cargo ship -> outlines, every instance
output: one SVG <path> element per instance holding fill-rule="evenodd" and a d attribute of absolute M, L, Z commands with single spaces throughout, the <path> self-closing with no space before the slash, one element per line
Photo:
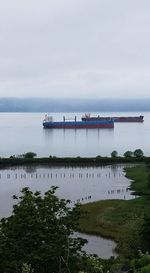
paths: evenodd
<path fill-rule="evenodd" d="M 45 128 L 54 129 L 52 128 L 67 129 L 80 129 L 84 128 L 88 129 L 105 128 L 114 128 L 114 123 L 113 119 L 109 118 L 111 119 L 93 120 L 85 120 L 85 121 L 81 119 L 80 121 L 77 121 L 76 115 L 73 120 L 67 119 L 64 117 L 63 116 L 63 121 L 53 121 L 53 117 L 46 115 L 44 120 L 43 121 L 43 127 Z"/>
<path fill-rule="evenodd" d="M 90 114 L 84 114 L 86 115 L 82 116 L 82 121 L 97 121 L 108 120 L 113 119 L 115 123 L 116 122 L 143 122 L 144 120 L 144 116 L 140 115 L 141 116 L 129 116 L 125 117 L 127 116 L 113 117 L 102 117 L 98 115 L 99 116 L 90 116 Z"/>

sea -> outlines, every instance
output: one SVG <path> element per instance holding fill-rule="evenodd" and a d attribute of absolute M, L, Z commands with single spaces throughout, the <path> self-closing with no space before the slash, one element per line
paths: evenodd
<path fill-rule="evenodd" d="M 123 155 L 125 151 L 129 150 L 133 151 L 139 148 L 143 150 L 146 156 L 150 156 L 150 144 L 149 140 L 150 130 L 150 112 L 121 112 L 109 113 L 91 113 L 91 115 L 112 116 L 131 116 L 144 115 L 144 123 L 115 123 L 114 129 L 44 129 L 42 125 L 45 113 L 0 113 L 0 138 L 1 142 L 0 149 L 0 157 L 8 157 L 12 155 L 20 155 L 30 151 L 35 152 L 38 157 L 52 156 L 65 157 L 94 157 L 99 155 L 104 156 L 109 156 L 113 150 L 117 151 L 119 155 Z M 59 121 L 63 120 L 63 116 L 70 120 L 77 116 L 77 120 L 80 120 L 85 113 L 72 113 L 48 113 L 55 121 L 59 120 Z"/>

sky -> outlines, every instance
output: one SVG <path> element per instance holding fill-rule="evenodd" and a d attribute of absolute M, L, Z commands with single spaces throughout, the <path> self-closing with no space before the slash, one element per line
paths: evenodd
<path fill-rule="evenodd" d="M 144 0 L 41 0 L 0 0 L 0 97 L 34 97 L 67 98 L 145 98 L 150 97 L 150 0 Z"/>

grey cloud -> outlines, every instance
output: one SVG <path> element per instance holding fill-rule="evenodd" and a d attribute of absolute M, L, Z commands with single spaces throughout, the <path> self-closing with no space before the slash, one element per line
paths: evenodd
<path fill-rule="evenodd" d="M 150 56 L 149 52 L 150 44 L 150 19 L 149 15 L 150 9 L 150 2 L 147 0 L 128 0 L 124 1 L 116 0 L 75 0 L 55 0 L 47 1 L 33 0 L 31 1 L 8 0 L 0 3 L 0 96 L 27 96 L 72 97 L 92 97 L 93 95 L 99 97 L 135 97 L 148 96 L 150 85 Z"/>

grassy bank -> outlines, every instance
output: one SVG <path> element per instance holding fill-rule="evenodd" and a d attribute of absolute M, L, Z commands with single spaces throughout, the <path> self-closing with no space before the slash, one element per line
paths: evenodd
<path fill-rule="evenodd" d="M 83 205 L 82 207 L 83 211 L 86 211 L 86 215 L 80 220 L 80 224 L 79 228 L 81 232 L 98 235 L 102 236 L 102 237 L 114 239 L 115 241 L 119 241 L 120 236 L 122 235 L 122 231 L 125 232 L 125 227 L 128 233 L 128 223 L 138 218 L 142 218 L 144 213 L 150 211 L 150 202 L 142 197 L 131 200 L 127 201 L 121 200 L 108 200 L 95 202 Z"/>
<path fill-rule="evenodd" d="M 112 158 L 110 157 L 102 157 L 100 156 L 88 158 L 86 157 L 61 157 L 49 156 L 51 157 L 39 158 L 16 158 L 18 157 L 10 158 L 0 158 L 0 168 L 3 168 L 11 166 L 27 165 L 29 164 L 31 165 L 46 164 L 50 166 L 91 166 L 99 166 L 105 164 L 110 164 L 137 163 L 145 162 L 146 160 L 150 160 L 150 158 L 142 157 L 144 158 L 139 158 L 131 157 L 133 158 L 117 157 Z"/>
<path fill-rule="evenodd" d="M 100 201 L 82 205 L 82 210 L 86 212 L 85 216 L 80 220 L 79 228 L 81 232 L 98 235 L 102 236 L 102 237 L 114 239 L 118 243 L 122 237 L 125 242 L 125 237 L 128 237 L 132 230 L 136 229 L 142 220 L 144 214 L 150 212 L 150 204 L 149 200 L 145 195 L 147 191 L 147 182 L 148 174 L 149 170 L 145 164 L 142 164 L 135 167 L 130 168 L 126 168 L 126 176 L 134 181 L 131 185 L 131 189 L 134 190 L 136 195 L 141 195 L 138 198 L 130 200 L 110 200 Z"/>
<path fill-rule="evenodd" d="M 126 176 L 128 178 L 132 180 L 132 182 L 130 188 L 131 190 L 135 192 L 135 194 L 139 196 L 143 196 L 147 195 L 147 183 L 149 170 L 148 169 L 148 165 L 144 164 L 139 165 L 141 166 L 129 168 L 125 168 Z"/>

